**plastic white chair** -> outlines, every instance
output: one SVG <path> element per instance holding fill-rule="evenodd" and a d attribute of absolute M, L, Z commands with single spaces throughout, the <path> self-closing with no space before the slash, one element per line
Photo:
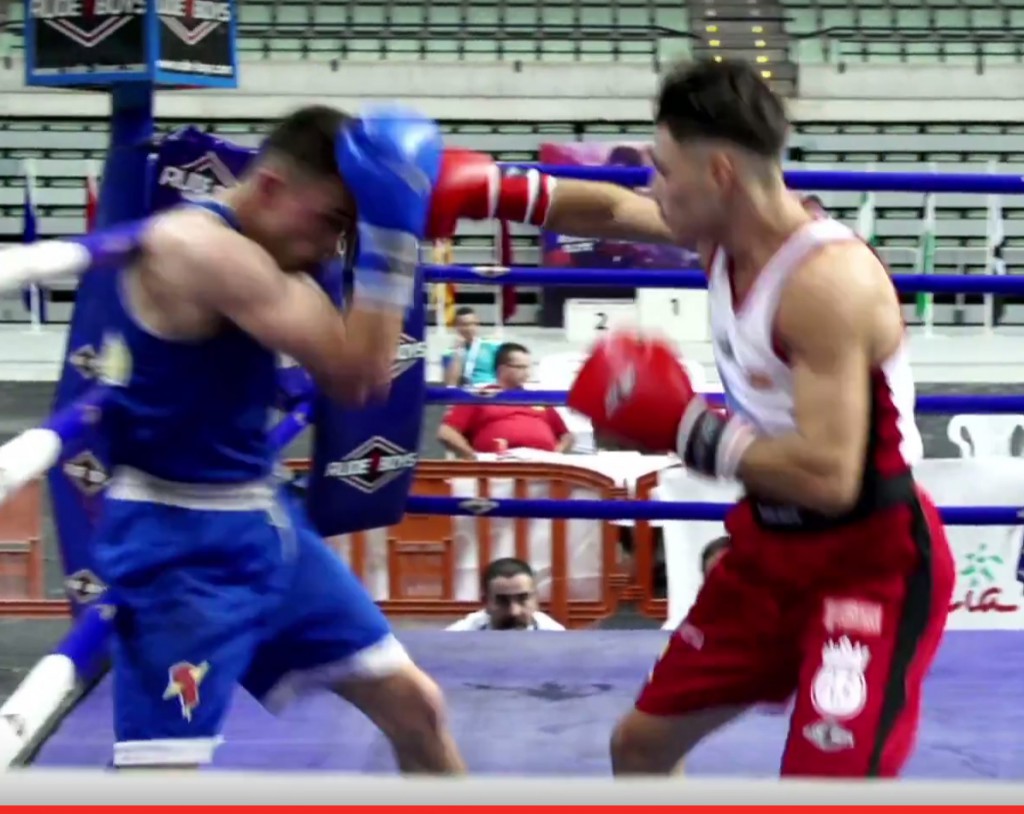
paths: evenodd
<path fill-rule="evenodd" d="M 955 415 L 950 421 L 947 430 L 948 439 L 959 448 L 961 458 L 1004 457 L 1012 456 L 1012 440 L 1017 429 L 1024 431 L 1024 414 L 998 415 L 972 414 Z"/>

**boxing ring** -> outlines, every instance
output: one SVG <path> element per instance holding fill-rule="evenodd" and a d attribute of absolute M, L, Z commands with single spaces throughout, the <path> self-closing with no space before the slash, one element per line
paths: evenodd
<path fill-rule="evenodd" d="M 414 657 L 439 680 L 449 699 L 454 730 L 472 771 L 491 774 L 600 776 L 608 774 L 607 741 L 612 724 L 628 705 L 669 634 L 659 630 L 592 630 L 564 633 L 459 633 L 410 629 L 400 634 Z M 1024 671 L 1024 640 L 1018 631 L 949 631 L 928 681 L 920 745 L 905 774 L 918 779 L 1017 779 L 1024 775 L 1024 744 L 1013 733 L 1024 720 L 1024 683 L 1013 678 Z M 103 768 L 108 763 L 112 743 L 110 682 L 103 678 L 105 645 L 118 600 L 98 587 L 95 595 L 74 605 L 75 623 L 57 649 L 40 662 L 0 710 L 0 765 Z M 303 698 L 281 718 L 272 717 L 240 691 L 215 765 L 235 769 L 291 768 L 362 773 L 393 770 L 387 743 L 355 711 L 328 695 Z M 638 499 L 586 499 L 479 496 L 474 498 L 412 494 L 405 503 L 405 514 L 505 518 L 720 522 L 728 502 L 653 500 L 645 493 Z M 49 419 L 0 448 L 0 502 L 77 453 L 103 413 L 107 389 L 101 381 Z M 136 254 L 145 219 L 81 237 L 0 251 L 0 292 L 68 273 L 98 275 Z M 776 710 L 754 710 L 738 723 L 712 737 L 687 760 L 688 774 L 763 777 L 775 774 L 788 718 Z M 706 285 L 701 272 L 436 266 L 422 268 L 422 283 L 446 281 L 496 284 L 645 286 L 696 289 Z M 1024 194 L 1024 179 L 1014 176 L 790 171 L 786 181 L 796 189 Z M 1019 293 L 1024 287 L 1018 278 L 989 276 L 896 275 L 900 291 Z M 1024 413 L 1024 396 L 920 396 L 919 412 Z M 1017 527 L 1023 512 L 1015 505 L 966 505 L 964 500 L 945 501 L 943 516 L 953 527 Z M 564 405 L 564 391 L 525 391 L 483 396 L 455 389 L 428 387 L 427 403 L 493 402 Z M 308 392 L 295 389 L 273 434 L 278 450 L 308 427 L 312 402 Z M 545 172 L 639 185 L 646 181 L 646 173 L 543 166 Z M 569 598 L 553 588 L 550 609 L 567 615 Z M 553 547 L 552 560 L 565 559 L 564 545 Z"/>

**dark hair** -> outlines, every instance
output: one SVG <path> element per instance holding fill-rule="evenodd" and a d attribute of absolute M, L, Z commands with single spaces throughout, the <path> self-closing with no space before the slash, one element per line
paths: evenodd
<path fill-rule="evenodd" d="M 712 558 L 722 551 L 728 548 L 731 541 L 729 536 L 727 535 L 715 539 L 708 543 L 704 548 L 701 554 L 701 567 L 702 573 L 706 573 L 708 569 L 708 565 Z"/>
<path fill-rule="evenodd" d="M 495 354 L 495 369 L 500 367 L 509 363 L 510 356 L 514 353 L 521 353 L 528 354 L 529 352 L 527 348 L 521 344 L 512 342 L 507 342 L 500 345 Z"/>
<path fill-rule="evenodd" d="M 695 138 L 721 139 L 742 147 L 760 156 L 780 160 L 789 126 L 783 102 L 772 90 L 752 65 L 742 61 L 724 59 L 720 61 L 704 60 L 680 66 L 671 71 L 662 83 L 657 104 L 656 123 L 667 127 L 674 138 L 680 141 Z"/>
<path fill-rule="evenodd" d="M 318 176 L 338 175 L 339 171 L 335 154 L 337 134 L 351 118 L 348 114 L 328 106 L 310 105 L 296 110 L 277 123 L 261 146 L 261 153 L 282 156 L 298 167 Z"/>
<path fill-rule="evenodd" d="M 458 319 L 465 316 L 470 316 L 475 315 L 475 311 L 472 307 L 466 306 L 462 306 L 457 308 L 454 315 L 455 319 Z"/>
<path fill-rule="evenodd" d="M 534 573 L 530 565 L 526 562 L 517 558 L 507 557 L 494 560 L 486 567 L 481 577 L 481 586 L 485 596 L 492 581 L 499 578 L 509 578 L 525 574 L 533 579 Z"/>

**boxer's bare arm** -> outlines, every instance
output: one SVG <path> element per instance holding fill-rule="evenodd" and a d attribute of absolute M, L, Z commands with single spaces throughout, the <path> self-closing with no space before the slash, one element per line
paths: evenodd
<path fill-rule="evenodd" d="M 884 271 L 866 267 L 879 263 L 865 247 L 845 245 L 827 247 L 793 275 L 782 296 L 775 325 L 788 355 L 793 373 L 797 431 L 786 435 L 759 438 L 745 451 L 738 474 L 750 491 L 767 498 L 790 502 L 829 514 L 839 514 L 852 508 L 859 494 L 870 430 L 870 372 L 874 362 L 874 324 L 882 296 L 878 280 L 884 280 Z"/>
<path fill-rule="evenodd" d="M 559 178 L 545 222 L 545 228 L 556 233 L 574 236 L 669 244 L 673 242 L 672 236 L 662 218 L 656 203 L 651 199 L 614 184 L 566 179 Z"/>
<path fill-rule="evenodd" d="M 321 289 L 305 275 L 285 274 L 262 248 L 201 212 L 173 213 L 155 221 L 146 239 L 147 273 L 159 277 L 161 289 L 229 320 L 269 348 L 285 354 L 307 369 L 328 396 L 347 401 L 364 399 L 379 375 L 365 349 L 358 348 L 341 315 Z"/>

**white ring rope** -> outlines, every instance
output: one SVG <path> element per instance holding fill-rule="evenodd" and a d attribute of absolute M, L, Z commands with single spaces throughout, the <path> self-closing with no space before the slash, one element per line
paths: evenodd
<path fill-rule="evenodd" d="M 22 433 L 0 447 L 0 505 L 6 501 L 25 485 L 45 473 L 58 461 L 63 445 L 59 433 L 45 428 L 33 428 Z"/>
<path fill-rule="evenodd" d="M 77 242 L 62 240 L 47 240 L 31 244 L 11 246 L 0 250 L 0 293 L 14 291 L 34 283 L 44 283 L 57 278 L 84 274 L 93 264 L 93 256 L 87 246 Z"/>
<path fill-rule="evenodd" d="M 734 805 L 757 806 L 802 805 L 806 806 L 895 805 L 964 806 L 1019 805 L 1024 786 L 1003 781 L 862 781 L 671 777 L 667 778 L 615 779 L 608 777 L 520 777 L 516 776 L 445 778 L 299 771 L 215 772 L 135 770 L 116 774 L 94 770 L 34 769 L 8 772 L 3 780 L 5 805 L 38 804 L 80 806 L 85 799 L 91 805 L 150 805 L 157 793 L 163 805 L 253 805 L 274 806 L 321 805 L 336 806 L 340 799 L 348 806 L 456 806 L 493 807 L 496 800 L 515 800 L 517 807 L 592 806 L 629 806 Z"/>

